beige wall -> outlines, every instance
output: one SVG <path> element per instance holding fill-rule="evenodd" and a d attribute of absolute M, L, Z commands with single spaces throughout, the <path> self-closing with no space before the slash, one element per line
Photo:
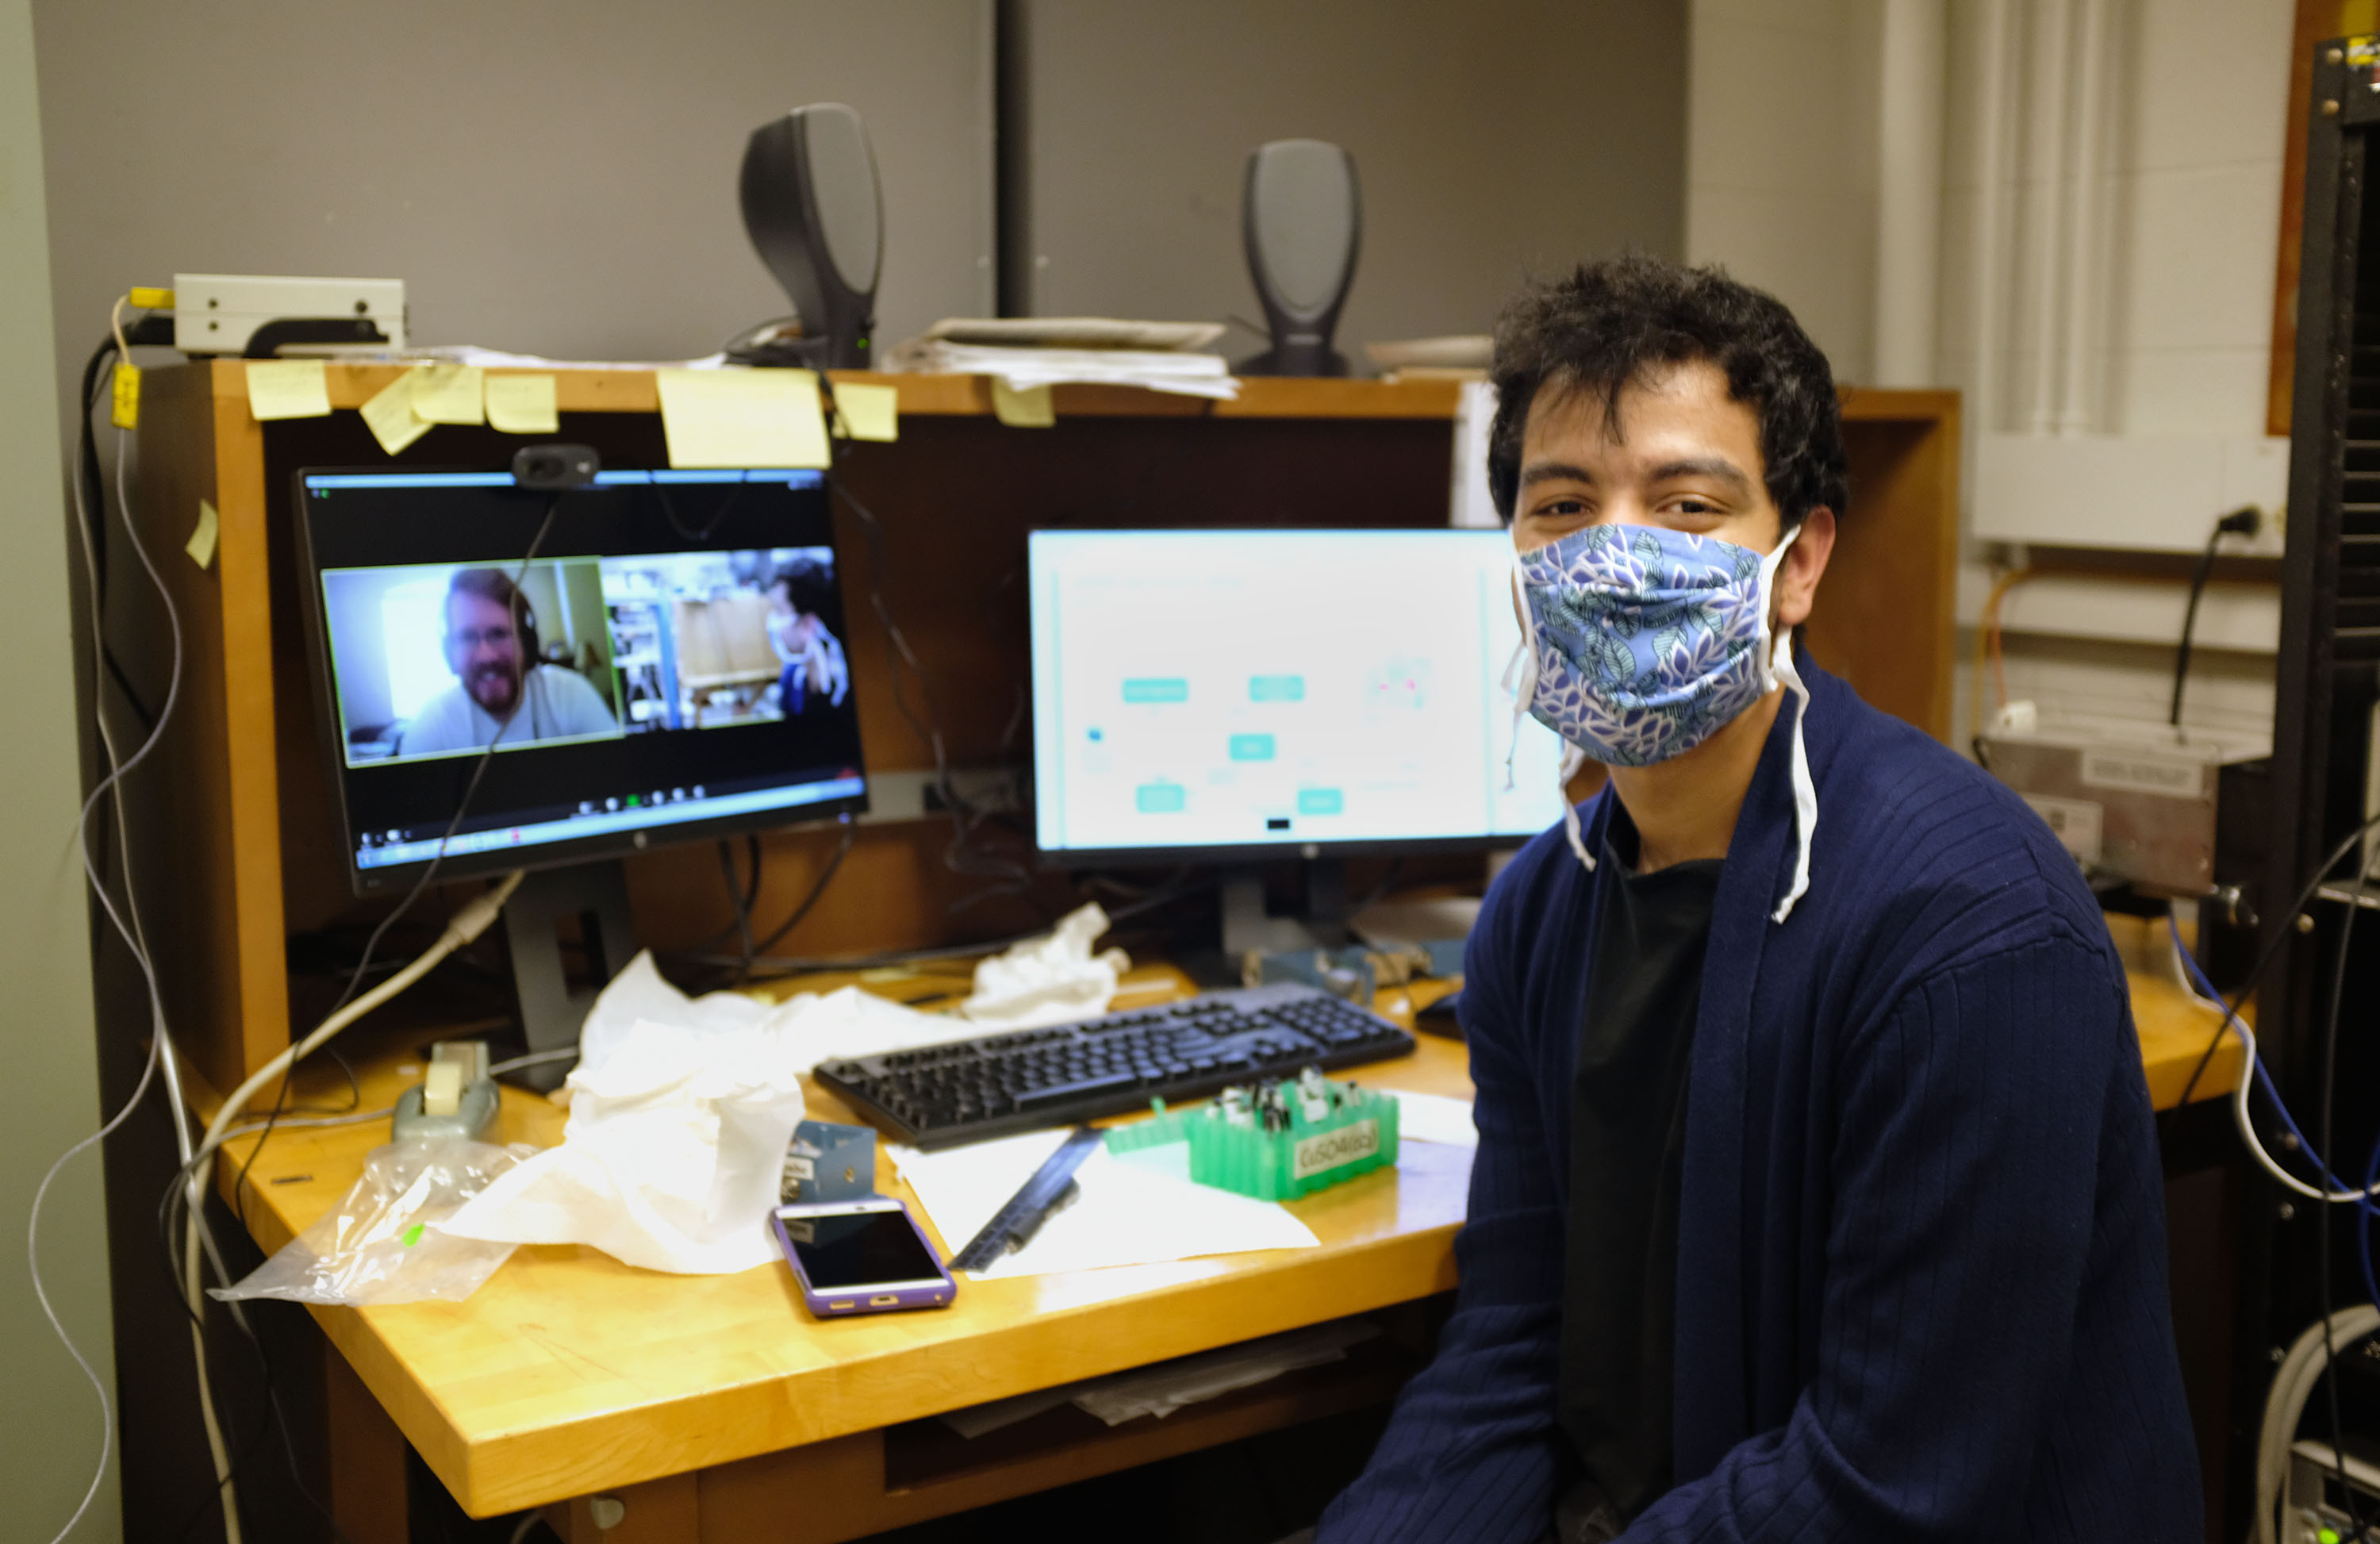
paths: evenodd
<path fill-rule="evenodd" d="M 2105 293 L 2086 330 L 2086 407 L 2100 434 L 2147 443 L 2173 436 L 2225 436 L 2251 442 L 2264 432 L 2293 18 L 2290 0 L 2135 0 L 2113 9 L 2123 92 L 2107 106 L 2106 164 L 2096 194 Z M 2167 713 L 2184 587 L 2061 580 L 2018 589 L 2007 603 L 2009 693 L 2066 716 L 2161 722 Z M 1991 400 L 1970 409 L 1969 433 L 2022 430 L 2035 361 L 2028 306 L 2039 303 L 2022 276 L 2000 272 L 2007 312 L 1985 355 L 1977 335 L 1980 81 L 1990 11 L 1985 0 L 1951 0 L 1939 355 L 1954 384 L 1988 379 Z M 2184 719 L 2192 728 L 2253 737 L 2271 733 L 2278 604 L 2275 585 L 2216 586 L 2201 616 Z M 1978 543 L 1961 572 L 1961 621 L 1976 622 L 1993 555 Z M 2018 196 L 2041 192 L 2041 167 L 2003 150 L 2003 187 Z M 2195 544 L 2220 511 L 2213 502 L 2168 513 Z M 2119 544 L 2095 536 L 2088 511 L 2074 520 L 2074 545 Z"/>
<path fill-rule="evenodd" d="M 99 1457 L 103 1429 L 95 1392 L 40 1316 L 20 1252 L 32 1192 L 55 1157 L 100 1121 L 84 893 L 72 839 L 79 792 L 65 524 L 57 456 L 42 160 L 29 0 L 0 0 L 0 467 L 8 468 L 3 500 L 11 537 L 0 599 L 0 656 L 9 663 L 9 733 L 0 740 L 0 979 L 6 1071 L 0 1078 L 0 1220 L 8 1264 L 0 1273 L 0 1475 L 11 1536 L 46 1539 L 67 1520 L 90 1482 Z M 52 1188 L 43 1209 L 42 1267 L 50 1295 L 83 1352 L 113 1387 L 108 1274 L 99 1154 L 85 1151 Z M 112 1473 L 75 1538 L 89 1542 L 120 1536 L 119 1507 Z"/>
<path fill-rule="evenodd" d="M 2291 0 L 2136 0 L 2116 9 L 2128 91 L 2110 110 L 2108 164 L 2099 202 L 2106 226 L 2108 303 L 2092 331 L 2092 404 L 2097 428 L 2123 435 L 2211 434 L 2253 437 L 2264 432 L 2293 18 Z M 1946 151 L 1940 351 L 1952 380 L 1973 380 L 1977 369 L 1976 310 L 1970 298 L 1980 277 L 1976 249 L 1978 83 L 1987 36 L 1987 6 L 1977 0 L 1955 0 L 1950 6 L 1950 109 Z M 1996 401 L 1973 418 L 1976 427 L 2022 428 L 2024 386 L 2035 357 L 2014 321 L 1991 340 Z M 2028 197 L 2039 188 L 2038 167 L 2015 165 L 2010 156 L 2003 185 Z"/>
<path fill-rule="evenodd" d="M 1376 0 L 1310 0 L 1293 6 L 1237 0 L 1157 6 L 1091 0 L 1025 0 L 1025 76 L 1029 84 L 1031 312 L 1262 322 L 1242 247 L 1241 202 L 1247 153 L 1270 139 L 1316 138 L 1341 143 L 1355 157 L 1364 206 L 1363 246 L 1338 345 L 1364 374 L 1363 341 L 1487 331 L 1502 298 L 1528 271 L 1548 271 L 1631 244 L 1675 256 L 1682 249 L 1686 63 L 1683 0 L 1500 0 L 1494 5 L 1378 4 Z M 1259 338 L 1235 329 L 1224 344 L 1236 356 L 1257 351 Z"/>
<path fill-rule="evenodd" d="M 61 369 L 77 369 L 103 333 L 107 305 L 131 284 L 166 284 L 178 272 L 382 276 L 405 279 L 415 339 L 596 359 L 686 358 L 710 352 L 741 328 L 791 309 L 749 247 L 737 208 L 737 168 L 750 129 L 801 103 L 840 99 L 861 112 L 873 139 L 887 205 L 880 328 L 895 339 L 942 315 L 985 311 L 990 301 L 990 0 L 913 0 L 856 7 L 818 0 L 702 0 L 669 6 L 627 0 L 432 0 L 395 9 L 348 0 L 233 0 L 178 6 L 146 0 L 36 0 Z"/>
<path fill-rule="evenodd" d="M 1778 295 L 1822 347 L 1840 380 L 1861 383 L 1872 379 L 1876 197 L 1876 178 L 1877 0 L 1693 0 L 1692 15 L 1693 75 L 1686 175 L 1685 253 L 1691 261 L 1722 263 L 1735 277 Z"/>
<path fill-rule="evenodd" d="M 2262 434 L 2292 15 L 2289 0 L 2122 0 L 2107 6 L 2119 89 L 2100 100 L 2100 169 L 2091 201 L 2095 276 L 2081 326 L 2088 438 L 2151 441 L 2177 435 L 2253 439 Z M 1694 0 L 1686 249 L 1694 261 L 1717 261 L 1787 300 L 1849 380 L 1865 379 L 1874 355 L 1880 70 L 1878 33 L 1888 0 Z M 2053 181 L 2021 117 L 2005 127 L 1997 179 L 2008 194 L 1989 270 L 1979 259 L 1979 178 L 1990 18 L 1999 9 L 2014 19 L 2013 70 L 2038 64 L 2024 45 L 2043 7 L 2014 0 L 1939 0 L 1949 40 L 1938 110 L 1944 128 L 1934 359 L 1937 379 L 1968 393 L 1967 436 L 2023 429 L 2035 365 L 2036 282 L 2017 250 L 2016 223 L 2038 218 Z M 2165 717 L 2184 588 L 2063 578 L 2021 587 L 2006 603 L 2009 690 L 2054 714 L 2155 722 Z M 2276 596 L 2270 585 L 2216 586 L 2202 614 L 2186 721 L 2198 728 L 2253 736 L 2270 730 Z M 2143 520 L 2119 495 L 2058 517 L 2070 546 L 2124 548 Z M 1972 627 L 1997 564 L 2022 554 L 1971 538 L 1961 577 L 1961 618 Z M 2170 545 L 2195 546 L 2222 505 L 2210 494 L 2204 506 L 2154 510 L 2190 534 Z M 1979 296 L 1989 288 L 1997 315 L 1988 340 L 1978 340 Z M 1961 740 L 1974 699 L 1961 647 Z M 1967 479 L 1973 532 L 1975 457 Z"/>

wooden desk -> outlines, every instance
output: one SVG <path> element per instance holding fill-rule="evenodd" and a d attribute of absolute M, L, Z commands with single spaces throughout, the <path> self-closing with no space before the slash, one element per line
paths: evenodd
<path fill-rule="evenodd" d="M 475 1516 L 544 1506 L 573 1544 L 755 1537 L 828 1544 L 1386 1400 L 1427 1353 L 1417 1322 L 1349 1365 L 1290 1378 L 1175 1415 L 1107 1429 L 1068 1407 L 971 1444 L 926 1418 L 944 1411 L 1325 1320 L 1412 1304 L 1455 1286 L 1451 1240 L 1463 1213 L 1471 1154 L 1464 1149 L 1406 1143 L 1396 1166 L 1291 1205 L 1322 1239 L 1320 1247 L 965 1284 L 952 1309 L 821 1322 L 808 1318 L 786 1270 L 686 1278 L 630 1269 L 589 1247 L 525 1247 L 467 1303 L 313 1311 L 330 1343 L 332 1509 L 355 1544 L 395 1544 L 404 1538 L 401 1435 Z M 375 1124 L 276 1134 L 251 1171 L 247 1208 L 260 1245 L 276 1249 L 346 1189 L 386 1128 Z M 2135 967 L 2131 987 L 2152 1090 L 2160 1108 L 2174 1102 L 2215 1024 L 2155 969 L 2150 935 L 2118 917 L 2110 924 Z M 1459 1043 L 1424 1035 L 1416 1056 L 1361 1069 L 1372 1086 L 1468 1097 L 1466 1057 Z M 363 1100 L 377 1109 L 419 1075 L 407 1039 L 364 1042 Z M 497 1138 L 547 1145 L 560 1141 L 563 1113 L 539 1098 L 507 1088 Z M 1168 999 L 1188 983 L 1162 966 L 1135 970 L 1120 1007 Z M 2227 1094 L 2242 1062 L 2235 1040 L 2212 1059 L 2193 1099 Z M 606 1535 L 589 1507 L 596 1495 L 618 1501 L 626 1513 Z M 809 1109 L 822 1118 L 851 1118 L 836 1098 L 810 1084 Z M 878 979 L 864 984 L 891 997 L 917 996 L 929 985 Z M 1409 1024 L 1413 1003 L 1402 990 L 1383 994 L 1382 1010 Z M 227 1190 L 249 1145 L 243 1139 L 218 1171 Z M 887 1163 L 879 1164 L 881 1187 L 915 1201 Z M 1424 1004 L 1443 988 L 1424 982 L 1412 994 Z"/>
<path fill-rule="evenodd" d="M 332 1508 L 354 1544 L 402 1540 L 400 1433 L 472 1514 L 484 1516 L 566 1501 L 566 1538 L 596 1537 L 586 1498 L 601 1492 L 628 1507 L 608 1544 L 710 1537 L 829 1541 L 855 1537 L 1388 1399 L 1426 1352 L 1417 1327 L 1347 1363 L 1112 1431 L 1069 1407 L 970 1445 L 940 1427 L 905 1427 L 943 1411 L 1357 1313 L 1413 1303 L 1454 1287 L 1451 1237 L 1464 1211 L 1471 1154 L 1467 1149 L 1407 1143 L 1397 1165 L 1290 1205 L 1321 1239 L 1321 1247 L 964 1284 L 952 1309 L 823 1321 L 809 1319 L 786 1270 L 686 1278 L 631 1269 L 589 1247 L 526 1247 L 466 1303 L 314 1311 L 339 1355 L 331 1364 Z M 344 1193 L 387 1129 L 377 1123 L 275 1134 L 252 1169 L 246 1204 L 259 1244 L 275 1249 Z M 1466 1058 L 1460 1043 L 1424 1035 L 1418 1055 L 1357 1071 L 1366 1085 L 1469 1097 Z M 551 1145 L 560 1141 L 563 1113 L 539 1098 L 507 1088 L 497 1139 Z M 364 1107 L 378 1109 L 420 1075 L 402 1040 L 365 1050 Z M 1134 971 L 1122 1007 L 1172 997 L 1188 982 L 1161 967 Z M 809 1086 L 809 1110 L 825 1119 L 852 1118 L 832 1095 Z M 249 1143 L 228 1145 L 221 1182 L 228 1187 Z M 880 1187 L 914 1200 L 887 1163 L 879 1162 Z M 1410 1020 L 1402 991 L 1382 1007 Z"/>
<path fill-rule="evenodd" d="M 2173 977 L 2168 939 L 2164 925 L 2141 918 L 2111 914 L 2107 918 L 2113 938 L 2127 965 L 2133 1016 L 2139 1035 L 2153 1104 L 2161 1111 L 2175 1107 L 2221 1023 L 2220 1015 L 2197 1000 Z M 2243 1074 L 2246 1052 L 2236 1036 L 2225 1034 L 2191 1093 L 2192 1104 L 2231 1092 Z M 2254 1026 L 2253 1003 L 2243 1007 L 2242 1017 Z"/>

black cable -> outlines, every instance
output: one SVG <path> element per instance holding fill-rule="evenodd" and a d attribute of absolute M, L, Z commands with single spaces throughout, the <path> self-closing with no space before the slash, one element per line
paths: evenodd
<path fill-rule="evenodd" d="M 712 514 L 710 522 L 698 529 L 689 529 L 680 519 L 664 484 L 657 480 L 651 485 L 661 504 L 667 522 L 681 539 L 698 544 L 707 543 L 723 522 L 748 483 L 736 483 Z"/>
<path fill-rule="evenodd" d="M 100 640 L 98 664 L 117 687 L 145 732 L 154 730 L 155 715 L 132 684 L 115 650 L 105 641 L 103 623 L 107 590 L 107 503 L 91 418 L 100 400 L 108 394 L 110 377 L 103 372 L 103 364 L 117 351 L 112 334 L 94 350 L 84 370 L 81 386 L 77 472 L 83 520 L 91 545 L 93 589 L 103 617 L 93 619 Z"/>
<path fill-rule="evenodd" d="M 421 875 L 368 938 L 363 954 L 330 1013 L 335 1014 L 354 998 L 382 939 L 391 926 L 408 910 L 431 883 L 508 727 L 523 705 L 518 699 L 477 760 L 449 823 Z M 294 1060 L 283 1072 L 273 1109 L 259 1139 L 246 1157 L 233 1188 L 234 1209 L 243 1227 L 247 1227 L 244 1207 L 247 1176 L 284 1111 L 296 1066 Z M 549 496 L 538 528 L 512 578 L 515 594 L 551 531 L 564 494 L 558 491 Z"/>
<path fill-rule="evenodd" d="M 2231 998 L 2223 1019 L 2199 1057 L 2180 1098 L 2168 1112 L 2168 1119 L 2187 1105 L 2212 1058 L 2230 1030 L 2230 1024 L 2285 941 L 2295 922 L 2286 921 L 2277 926 Z M 2380 826 L 2380 815 L 2375 815 L 2352 830 L 2317 868 L 2282 915 L 2292 919 L 2301 914 L 2330 872 L 2368 833 Z"/>
<path fill-rule="evenodd" d="M 2368 1526 L 2355 1499 L 2355 1486 L 2347 1470 L 2334 1337 L 2330 1202 L 2324 1202 L 2316 1211 L 2319 1292 L 2325 1361 L 2324 1371 L 2333 1453 L 2342 1496 L 2359 1540 L 2369 1538 Z M 2325 1175 L 2323 1188 L 2328 1190 L 2332 1149 L 2337 1039 L 2352 931 L 2362 904 L 2350 901 L 2338 942 L 2338 957 L 2326 1018 L 2319 1093 L 2317 1168 Z M 2358 885 L 2368 877 L 2368 865 L 2358 864 Z"/>
<path fill-rule="evenodd" d="M 893 650 L 890 676 L 895 710 L 934 758 L 934 788 L 952 816 L 953 836 L 943 851 L 944 867 L 956 874 L 994 879 L 999 882 L 952 904 L 947 909 L 953 916 L 988 899 L 1013 894 L 1026 898 L 1047 922 L 1051 919 L 1048 907 L 1031 894 L 1035 875 L 1029 866 L 977 850 L 972 843 L 990 816 L 959 793 L 952 776 L 938 702 L 923 666 L 891 612 L 882 586 L 889 568 L 886 530 L 878 517 L 853 493 L 834 466 L 853 454 L 851 438 L 829 433 L 830 465 L 824 475 L 827 487 L 859 519 L 870 556 L 869 602 Z M 831 425 L 844 420 L 831 381 L 823 372 L 819 378 L 823 405 Z M 904 664 L 916 678 L 924 707 L 923 721 L 910 703 L 901 682 Z M 1020 721 L 1012 713 L 1012 727 Z"/>
<path fill-rule="evenodd" d="M 837 847 L 806 896 L 788 918 L 764 940 L 755 944 L 747 929 L 744 934 L 744 948 L 735 979 L 735 984 L 741 985 L 749 979 L 751 970 L 758 957 L 775 945 L 807 918 L 821 899 L 855 844 L 856 826 L 846 815 L 843 822 L 843 833 Z"/>
<path fill-rule="evenodd" d="M 753 962 L 756 967 L 765 967 L 764 979 L 813 972 L 864 970 L 986 956 L 1020 943 L 1046 936 L 1050 929 L 1044 927 L 982 941 L 837 958 L 811 957 L 759 957 Z M 1112 924 L 1220 885 L 1220 873 L 1208 873 L 1107 913 Z M 687 964 L 733 967 L 737 962 L 733 956 L 678 954 L 671 958 Z"/>
<path fill-rule="evenodd" d="M 734 930 L 739 942 L 741 954 L 747 963 L 755 952 L 750 912 L 752 898 L 740 890 L 735 873 L 731 844 L 722 840 L 716 844 L 718 859 L 734 912 Z M 754 887 L 757 892 L 759 867 L 756 861 L 752 868 Z"/>
<path fill-rule="evenodd" d="M 2256 507 L 2250 505 L 2217 519 L 2192 574 L 2178 651 L 2168 724 L 2179 729 L 2198 610 L 2214 565 L 2220 541 L 2227 534 L 2254 535 L 2262 519 Z"/>
<path fill-rule="evenodd" d="M 286 1416 L 279 1401 L 272 1363 L 259 1334 L 236 1312 L 232 1319 L 256 1354 L 268 1402 L 268 1411 L 260 1415 L 258 1426 L 228 1463 L 225 1475 L 197 1502 L 174 1533 L 175 1539 L 184 1538 L 200 1517 L 220 1506 L 223 1488 L 237 1477 L 270 1429 L 278 1424 L 292 1479 L 302 1497 L 329 1524 L 334 1536 L 345 1544 L 347 1538 L 333 1516 L 303 1481 L 291 1441 Z M 207 1160 L 202 1154 L 181 1165 L 163 1196 L 158 1210 L 159 1243 L 171 1296 L 198 1329 L 201 1356 L 206 1343 L 205 1321 L 183 1295 L 182 1269 L 170 1243 L 175 1203 L 185 1196 L 192 1174 Z"/>
<path fill-rule="evenodd" d="M 747 833 L 745 839 L 749 874 L 747 881 L 739 890 L 733 877 L 732 851 L 728 839 L 721 838 L 717 845 L 723 872 L 726 876 L 731 908 L 737 913 L 737 918 L 711 933 L 696 949 L 701 952 L 710 951 L 738 932 L 739 921 L 747 921 L 757 901 L 761 881 L 763 856 L 758 833 Z"/>

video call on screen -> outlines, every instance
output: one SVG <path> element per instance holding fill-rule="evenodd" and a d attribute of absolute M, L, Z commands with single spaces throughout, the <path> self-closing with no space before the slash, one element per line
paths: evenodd
<path fill-rule="evenodd" d="M 537 558 L 522 562 L 554 494 L 520 490 L 491 474 L 304 475 L 300 492 L 348 825 L 360 842 L 450 820 L 465 782 L 493 745 L 464 831 L 620 803 L 859 776 L 861 757 L 840 579 L 828 508 L 814 473 L 608 474 L 605 484 L 562 493 Z"/>

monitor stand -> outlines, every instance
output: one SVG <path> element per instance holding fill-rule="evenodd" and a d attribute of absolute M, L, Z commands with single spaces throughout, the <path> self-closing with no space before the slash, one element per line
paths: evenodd
<path fill-rule="evenodd" d="M 1333 858 L 1309 858 L 1302 864 L 1306 894 L 1302 912 L 1293 918 L 1268 914 L 1262 871 L 1251 867 L 1227 870 L 1221 887 L 1222 949 L 1227 958 L 1235 960 L 1251 952 L 1270 954 L 1343 947 L 1349 941 L 1347 923 L 1351 912 L 1343 861 Z"/>
<path fill-rule="evenodd" d="M 504 906 L 505 928 L 526 1042 L 531 1052 L 576 1047 L 585 1017 L 602 989 L 635 954 L 636 945 L 629 912 L 624 865 L 613 861 L 583 864 L 528 873 Z M 559 1087 L 574 1064 L 565 1059 L 521 1068 L 521 1080 L 544 1090 Z M 574 918 L 586 954 L 586 970 L 576 975 L 565 967 L 560 925 Z"/>

